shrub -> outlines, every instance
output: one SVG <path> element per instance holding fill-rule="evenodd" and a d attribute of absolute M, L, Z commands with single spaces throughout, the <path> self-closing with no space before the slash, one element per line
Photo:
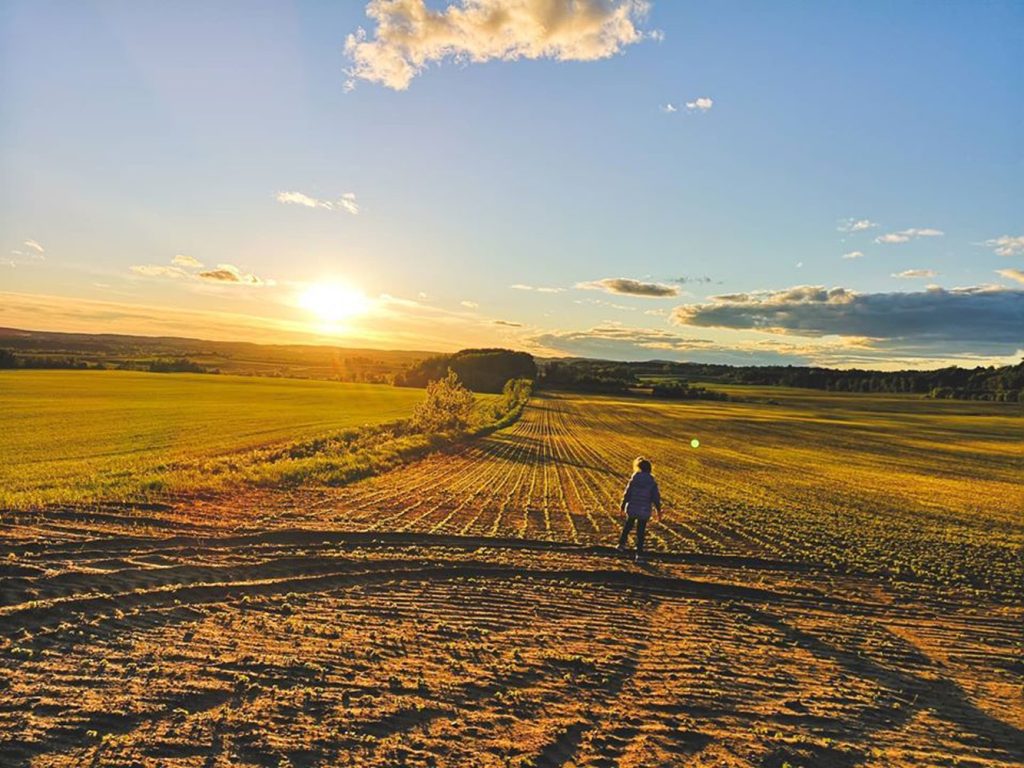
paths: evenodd
<path fill-rule="evenodd" d="M 446 376 L 427 385 L 425 399 L 416 409 L 412 418 L 413 425 L 417 430 L 427 433 L 464 429 L 469 426 L 474 409 L 474 395 L 462 385 L 457 375 L 452 370 Z"/>

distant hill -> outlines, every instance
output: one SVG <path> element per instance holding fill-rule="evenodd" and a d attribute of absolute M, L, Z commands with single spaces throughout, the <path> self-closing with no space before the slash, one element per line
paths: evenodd
<path fill-rule="evenodd" d="M 182 337 L 153 337 L 128 335 L 48 332 L 0 327 L 0 368 L 5 350 L 16 359 L 20 367 L 93 368 L 166 369 L 181 366 L 183 361 L 202 370 L 235 374 L 387 383 L 396 375 L 422 360 L 438 353 L 427 351 L 398 351 L 316 345 L 282 345 L 213 341 Z"/>

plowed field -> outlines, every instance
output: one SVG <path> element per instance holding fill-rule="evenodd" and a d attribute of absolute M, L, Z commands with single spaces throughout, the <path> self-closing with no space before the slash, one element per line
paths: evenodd
<path fill-rule="evenodd" d="M 912 401 L 823 397 L 813 402 L 656 404 L 634 400 L 537 397 L 514 427 L 346 488 L 257 493 L 144 508 L 98 506 L 2 515 L 0 606 L 0 764 L 43 766 L 676 766 L 1020 765 L 1024 760 L 1020 582 L 1022 541 L 1019 420 L 1011 410 Z M 651 561 L 640 567 L 614 553 L 618 499 L 633 456 L 650 456 L 667 504 L 664 518 L 651 526 Z"/>

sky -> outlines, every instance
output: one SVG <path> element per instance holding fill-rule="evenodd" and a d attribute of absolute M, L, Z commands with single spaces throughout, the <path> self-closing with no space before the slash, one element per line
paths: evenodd
<path fill-rule="evenodd" d="M 472 346 L 507 346 L 552 356 L 893 368 L 1016 363 L 1024 354 L 1024 8 L 1020 2 L 683 2 L 675 0 L 348 0 L 344 2 L 7 0 L 0 11 L 0 327 L 443 351 Z"/>

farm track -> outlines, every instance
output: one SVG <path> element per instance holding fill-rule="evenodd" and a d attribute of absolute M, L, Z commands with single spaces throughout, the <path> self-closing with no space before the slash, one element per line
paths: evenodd
<path fill-rule="evenodd" d="M 1020 706 L 1022 609 L 1013 601 L 953 601 L 949 592 L 835 569 L 820 561 L 818 543 L 795 498 L 749 489 L 748 504 L 709 483 L 729 445 L 704 461 L 683 453 L 677 466 L 656 466 L 670 509 L 653 533 L 651 564 L 639 567 L 613 552 L 623 468 L 637 453 L 665 452 L 690 432 L 666 438 L 665 423 L 632 405 L 595 410 L 568 398 L 541 398 L 514 427 L 346 488 L 253 493 L 229 499 L 135 508 L 52 509 L 0 520 L 0 766 L 241 766 L 694 766 L 1017 765 L 1024 763 L 1024 718 Z M 846 511 L 847 498 L 821 496 L 821 502 Z M 733 457 L 754 473 L 763 457 Z"/>

